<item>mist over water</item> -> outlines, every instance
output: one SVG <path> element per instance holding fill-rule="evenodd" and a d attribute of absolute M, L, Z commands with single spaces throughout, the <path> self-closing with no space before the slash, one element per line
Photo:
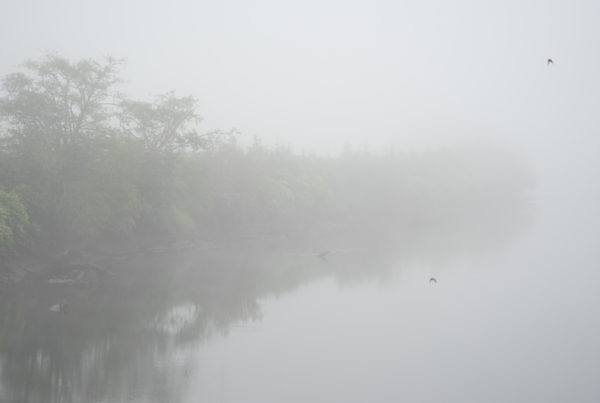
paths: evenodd
<path fill-rule="evenodd" d="M 119 86 L 98 104 L 86 122 L 84 142 L 70 144 L 63 135 L 72 122 L 42 96 L 50 79 L 32 86 L 21 76 L 3 82 L 0 113 L 0 403 L 129 402 L 591 402 L 600 402 L 600 293 L 600 216 L 598 80 L 600 7 L 589 1 L 421 2 L 237 2 L 78 2 L 62 0 L 52 2 L 26 1 L 0 7 L 0 77 L 29 69 L 18 66 L 31 58 L 47 72 L 66 67 L 67 77 L 84 77 L 90 66 L 77 61 L 111 55 L 126 60 L 118 69 Z M 175 134 L 217 133 L 198 141 L 182 136 L 160 148 L 161 129 L 180 111 L 194 122 Z M 23 230 L 17 221 L 28 215 L 32 240 L 13 230 L 22 251 L 6 253 L 8 228 Z M 71 117 L 86 109 L 70 106 Z"/>
<path fill-rule="evenodd" d="M 523 234 L 514 238 L 509 246 L 483 256 L 475 250 L 432 262 L 424 255 L 413 261 L 396 264 L 392 275 L 344 286 L 332 279 L 321 280 L 277 300 L 265 300 L 262 319 L 252 327 L 235 329 L 226 337 L 199 351 L 198 358 L 199 374 L 192 383 L 189 402 L 199 396 L 209 401 L 368 401 L 463 402 L 468 401 L 529 402 L 596 401 L 600 392 L 596 379 L 600 354 L 596 346 L 600 324 L 596 314 L 600 300 L 594 286 L 599 279 L 598 270 L 597 227 L 589 209 L 578 211 L 581 206 L 591 206 L 594 200 L 585 189 L 547 177 L 535 194 L 535 223 Z M 556 188 L 572 190 L 562 201 L 554 192 Z M 429 275 L 435 275 L 438 282 L 432 285 L 427 280 Z"/>
<path fill-rule="evenodd" d="M 112 291 L 108 299 L 99 291 L 70 314 L 57 319 L 42 311 L 26 319 L 28 329 L 3 352 L 3 394 L 12 401 L 76 401 L 329 401 L 402 400 L 440 402 L 487 401 L 594 401 L 600 392 L 595 381 L 599 355 L 596 346 L 599 322 L 594 313 L 600 301 L 593 285 L 599 280 L 595 262 L 599 255 L 594 242 L 595 230 L 583 224 L 593 219 L 575 208 L 593 201 L 583 192 L 565 200 L 541 196 L 553 191 L 539 186 L 533 196 L 533 222 L 523 227 L 519 221 L 493 228 L 497 235 L 487 241 L 481 233 L 457 228 L 411 240 L 411 248 L 376 249 L 359 247 L 334 254 L 325 262 L 291 244 L 264 250 L 264 242 L 230 245 L 224 249 L 137 259 L 131 277 L 150 272 L 143 282 L 121 291 Z M 18 310 L 35 309 L 22 289 L 7 297 Z M 48 375 L 60 377 L 59 387 Z M 428 281 L 432 275 L 439 281 L 433 284 Z"/>

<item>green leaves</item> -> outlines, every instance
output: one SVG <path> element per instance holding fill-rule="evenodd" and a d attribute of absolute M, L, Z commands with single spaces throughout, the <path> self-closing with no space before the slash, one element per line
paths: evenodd
<path fill-rule="evenodd" d="M 28 215 L 24 206 L 21 202 L 18 195 L 12 192 L 5 192 L 0 189 L 0 255 L 11 251 L 16 247 L 25 245 L 27 231 L 30 224 Z"/>
<path fill-rule="evenodd" d="M 484 211 L 495 200 L 506 200 L 526 187 L 518 179 L 528 177 L 518 165 L 495 151 L 476 150 L 463 153 L 444 150 L 412 156 L 402 154 L 374 155 L 349 150 L 337 159 L 295 155 L 286 148 L 269 149 L 257 142 L 247 150 L 236 143 L 235 131 L 201 133 L 198 128 L 201 121 L 195 98 L 170 92 L 156 97 L 152 101 L 127 99 L 117 93 L 119 62 L 113 59 L 72 61 L 50 54 L 41 60 L 24 63 L 24 71 L 9 75 L 2 81 L 3 93 L 0 97 L 0 184 L 14 192 L 0 192 L 0 247 L 7 251 L 24 242 L 29 222 L 38 229 L 39 239 L 60 243 L 88 242 L 114 235 L 153 238 L 163 241 L 183 236 L 203 235 L 208 237 L 253 232 L 319 227 L 363 229 L 366 223 L 379 231 L 383 227 L 397 228 L 459 217 L 466 211 Z"/>

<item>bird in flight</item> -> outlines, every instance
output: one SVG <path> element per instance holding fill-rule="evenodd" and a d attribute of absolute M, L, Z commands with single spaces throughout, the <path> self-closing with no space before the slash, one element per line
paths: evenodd
<path fill-rule="evenodd" d="M 326 251 L 324 251 L 318 254 L 317 257 L 324 261 L 327 261 L 327 255 L 331 252 L 328 250 Z"/>
<path fill-rule="evenodd" d="M 554 63 L 552 59 L 550 58 L 548 59 L 547 60 L 547 66 L 553 65 Z"/>
<path fill-rule="evenodd" d="M 437 282 L 436 278 L 432 277 L 429 279 L 430 284 L 431 283 L 437 283 Z"/>

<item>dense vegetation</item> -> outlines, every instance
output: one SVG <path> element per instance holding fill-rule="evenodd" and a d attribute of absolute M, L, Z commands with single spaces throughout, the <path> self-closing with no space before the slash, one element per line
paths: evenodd
<path fill-rule="evenodd" d="M 119 63 L 112 59 L 71 61 L 50 54 L 41 60 L 24 63 L 23 70 L 3 78 L 0 102 L 0 253 L 5 254 L 25 249 L 52 252 L 92 245 L 163 244 L 183 239 L 208 239 L 328 231 L 351 231 L 368 228 L 404 228 L 489 212 L 499 204 L 519 200 L 529 183 L 521 168 L 509 154 L 490 150 L 440 150 L 411 155 L 393 152 L 377 156 L 348 149 L 340 158 L 325 158 L 312 155 L 298 155 L 285 148 L 266 148 L 258 140 L 251 147 L 240 147 L 234 131 L 201 133 L 198 129 L 200 118 L 194 98 L 167 93 L 149 101 L 132 100 L 119 93 Z"/>

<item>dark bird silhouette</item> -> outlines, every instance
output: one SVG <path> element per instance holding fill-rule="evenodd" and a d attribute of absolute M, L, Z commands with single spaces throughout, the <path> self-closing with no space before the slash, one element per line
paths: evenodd
<path fill-rule="evenodd" d="M 547 61 L 547 66 L 553 65 L 554 63 L 552 59 L 550 58 L 548 58 Z"/>
<path fill-rule="evenodd" d="M 328 250 L 326 251 L 324 251 L 318 254 L 317 257 L 324 261 L 328 261 L 327 256 L 329 255 L 330 251 Z"/>
<path fill-rule="evenodd" d="M 429 279 L 430 284 L 431 283 L 437 283 L 437 282 L 436 278 L 432 277 Z"/>

